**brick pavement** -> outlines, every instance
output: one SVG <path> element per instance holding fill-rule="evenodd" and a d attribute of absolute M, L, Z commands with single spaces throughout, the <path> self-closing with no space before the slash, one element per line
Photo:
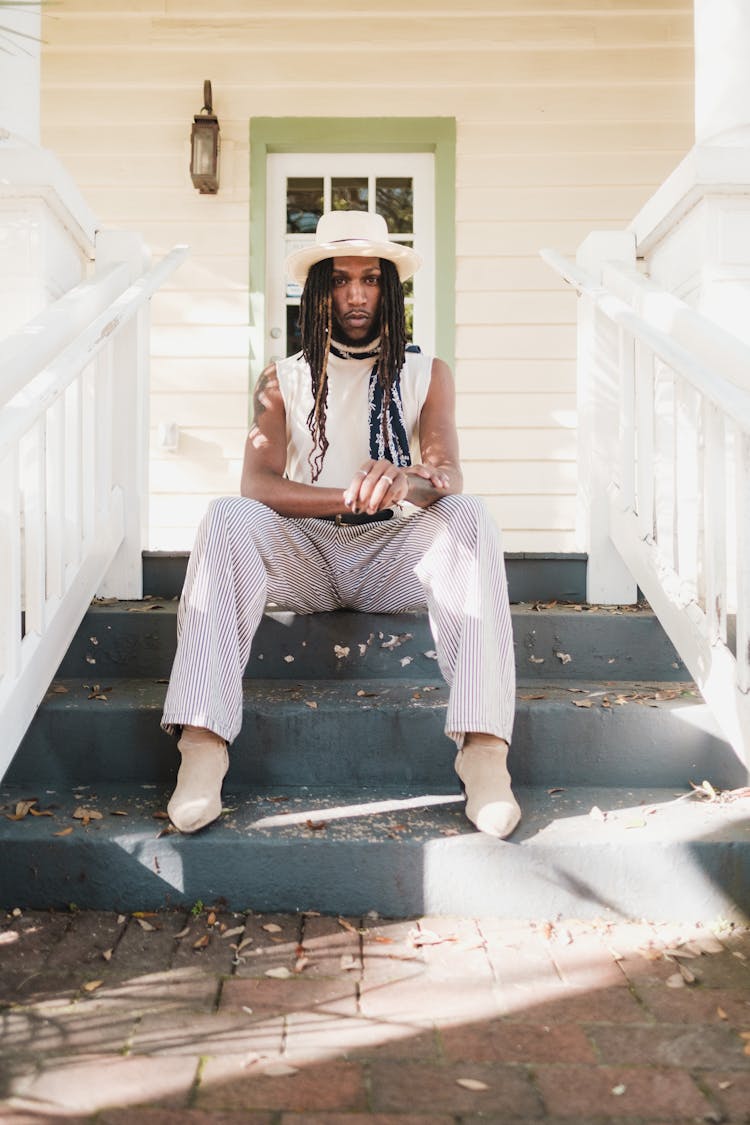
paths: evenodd
<path fill-rule="evenodd" d="M 159 1125 L 471 1125 L 483 1123 L 566 1125 L 750 1124 L 750 931 L 727 927 L 429 918 L 401 921 L 236 914 L 215 907 L 147 916 L 23 911 L 0 917 L 0 1123 L 38 1125 L 48 1122 Z"/>

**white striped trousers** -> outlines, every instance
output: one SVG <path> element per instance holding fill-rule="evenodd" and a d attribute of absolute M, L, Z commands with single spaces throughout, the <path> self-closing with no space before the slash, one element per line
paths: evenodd
<path fill-rule="evenodd" d="M 512 629 L 500 535 L 482 502 L 473 496 L 449 495 L 410 516 L 362 525 L 341 525 L 322 519 L 283 517 L 257 501 L 231 496 L 212 502 L 200 526 L 189 563 L 177 618 L 178 643 L 162 718 L 165 730 L 187 724 L 210 729 L 230 743 L 238 736 L 242 719 L 242 678 L 257 628 L 268 600 L 299 613 L 346 609 L 390 613 L 427 607 L 440 669 L 450 688 L 445 731 L 461 747 L 465 732 L 483 732 L 511 741 L 515 699 L 515 668 Z"/>

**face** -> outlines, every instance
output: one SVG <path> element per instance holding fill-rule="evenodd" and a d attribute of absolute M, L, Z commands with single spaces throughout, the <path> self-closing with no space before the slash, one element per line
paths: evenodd
<path fill-rule="evenodd" d="M 381 280 L 380 260 L 376 258 L 344 257 L 333 259 L 332 284 L 333 315 L 336 329 L 336 338 L 346 344 L 365 344 L 377 337 L 380 328 Z"/>

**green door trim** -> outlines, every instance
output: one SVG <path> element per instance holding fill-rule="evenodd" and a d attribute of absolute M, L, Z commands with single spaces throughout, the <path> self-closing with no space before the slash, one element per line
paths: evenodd
<path fill-rule="evenodd" d="M 250 292 L 251 382 L 260 372 L 264 350 L 266 247 L 266 164 L 269 153 L 308 152 L 432 152 L 435 159 L 435 204 L 436 352 L 453 367 L 455 350 L 455 155 L 456 133 L 455 119 L 446 117 L 378 118 L 257 117 L 250 119 Z"/>

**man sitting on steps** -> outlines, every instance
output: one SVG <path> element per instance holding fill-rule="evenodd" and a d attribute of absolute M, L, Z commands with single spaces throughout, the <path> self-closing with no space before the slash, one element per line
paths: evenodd
<path fill-rule="evenodd" d="M 304 287 L 300 310 L 302 352 L 265 368 L 254 391 L 254 421 L 246 443 L 240 495 L 213 501 L 199 528 L 178 611 L 178 644 L 162 719 L 165 730 L 181 729 L 179 781 L 168 807 L 172 823 L 183 832 L 195 832 L 220 816 L 222 782 L 228 767 L 227 745 L 239 734 L 242 717 L 242 679 L 254 635 L 269 599 L 300 614 L 339 609 L 391 613 L 424 606 L 428 611 L 440 669 L 450 688 L 445 730 L 458 746 L 455 769 L 466 791 L 466 815 L 483 832 L 506 838 L 521 819 L 506 764 L 514 713 L 514 651 L 503 556 L 495 524 L 478 498 L 462 495 L 452 373 L 444 361 L 407 349 L 402 283 L 421 265 L 412 248 L 390 241 L 384 219 L 368 212 L 338 211 L 322 215 L 314 243 L 290 255 L 286 269 Z"/>

